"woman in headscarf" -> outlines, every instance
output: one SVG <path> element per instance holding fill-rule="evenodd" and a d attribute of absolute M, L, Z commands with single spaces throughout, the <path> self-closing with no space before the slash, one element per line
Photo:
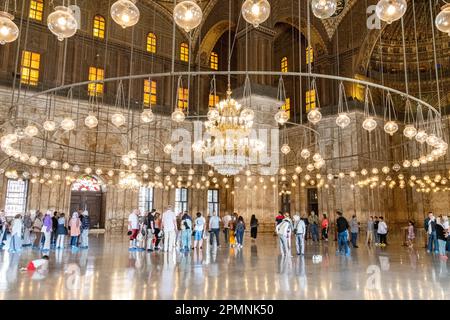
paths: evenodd
<path fill-rule="evenodd" d="M 69 226 L 71 239 L 70 246 L 71 244 L 72 248 L 77 248 L 77 240 L 80 234 L 80 220 L 78 216 L 78 212 L 74 211 L 76 212 L 73 212 L 72 217 L 69 222 Z"/>
<path fill-rule="evenodd" d="M 30 212 L 27 212 L 24 217 L 23 222 L 24 231 L 23 232 L 23 245 L 24 247 L 31 246 L 31 239 L 30 234 L 33 222 L 32 221 Z"/>
<path fill-rule="evenodd" d="M 42 213 L 38 210 L 35 217 L 32 228 L 32 231 L 34 235 L 34 239 L 33 248 L 38 249 L 40 248 L 41 239 L 42 235 L 42 228 L 43 224 L 42 219 Z"/>
<path fill-rule="evenodd" d="M 81 246 L 80 244 L 81 249 L 87 249 L 88 247 L 88 237 L 90 225 L 90 220 L 89 215 L 87 210 L 84 210 L 82 214 L 83 218 L 81 224 Z"/>
<path fill-rule="evenodd" d="M 50 250 L 51 242 L 51 233 L 53 229 L 52 226 L 53 225 L 52 218 L 52 211 L 48 210 L 45 215 L 43 220 L 43 224 L 42 231 L 44 235 L 45 239 L 44 245 L 43 247 L 43 251 L 48 251 Z"/>
<path fill-rule="evenodd" d="M 20 252 L 22 247 L 22 230 L 23 226 L 21 214 L 17 214 L 19 215 L 16 215 L 12 223 L 11 234 L 11 241 L 9 250 L 12 253 Z"/>

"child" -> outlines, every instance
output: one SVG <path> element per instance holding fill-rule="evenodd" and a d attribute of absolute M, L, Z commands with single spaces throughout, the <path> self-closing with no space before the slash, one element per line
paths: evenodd
<path fill-rule="evenodd" d="M 413 248 L 413 240 L 415 239 L 414 226 L 414 222 L 410 220 L 408 223 L 408 246 L 409 248 Z"/>
<path fill-rule="evenodd" d="M 28 267 L 23 267 L 19 270 L 22 271 L 35 271 L 42 272 L 48 270 L 49 256 L 45 255 L 40 259 L 37 259 L 29 262 L 27 266 Z"/>

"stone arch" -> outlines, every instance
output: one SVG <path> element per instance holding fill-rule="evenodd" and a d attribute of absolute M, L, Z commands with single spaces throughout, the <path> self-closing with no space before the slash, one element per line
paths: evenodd
<path fill-rule="evenodd" d="M 369 31 L 367 37 L 365 37 L 363 42 L 360 47 L 357 57 L 356 64 L 356 71 L 362 75 L 366 75 L 371 56 L 374 49 L 380 36 L 387 25 L 384 24 L 381 30 L 375 29 Z"/>
<path fill-rule="evenodd" d="M 230 26 L 229 21 L 225 20 L 221 20 L 208 30 L 207 34 L 202 39 L 196 60 L 200 57 L 200 63 L 203 65 L 207 64 L 210 55 L 213 49 L 217 42 L 224 33 L 230 30 Z M 236 24 L 232 23 L 231 27 L 233 31 Z"/>

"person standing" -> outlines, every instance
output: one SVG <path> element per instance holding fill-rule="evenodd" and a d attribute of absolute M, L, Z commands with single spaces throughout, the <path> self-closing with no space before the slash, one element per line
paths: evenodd
<path fill-rule="evenodd" d="M 16 215 L 12 223 L 11 234 L 11 240 L 9 248 L 10 253 L 17 253 L 21 252 L 22 244 L 22 233 L 23 225 L 22 218 L 20 214 L 19 214 L 17 215 Z"/>
<path fill-rule="evenodd" d="M 258 224 L 258 219 L 255 218 L 257 217 L 253 214 L 251 217 L 250 224 L 250 234 L 252 239 L 256 240 L 257 236 L 257 231 L 259 223 Z"/>
<path fill-rule="evenodd" d="M 205 219 L 200 212 L 197 212 L 196 217 L 194 224 L 194 250 L 198 247 L 201 251 L 202 247 L 203 239 L 203 235 L 205 227 L 206 222 Z"/>
<path fill-rule="evenodd" d="M 238 216 L 240 217 L 238 218 L 235 230 L 236 230 L 236 236 L 237 246 L 238 248 L 242 248 L 243 246 L 243 240 L 245 228 L 245 224 L 242 216 Z"/>
<path fill-rule="evenodd" d="M 436 232 L 436 220 L 432 212 L 429 212 L 427 219 L 425 219 L 425 229 L 427 233 L 428 237 L 428 247 L 427 251 L 428 253 L 433 252 L 438 253 L 438 244 Z"/>
<path fill-rule="evenodd" d="M 366 240 L 366 245 L 372 245 L 373 242 L 374 226 L 373 216 L 370 216 L 367 222 Z"/>
<path fill-rule="evenodd" d="M 223 218 L 222 217 L 223 227 L 225 229 L 223 229 L 225 241 L 225 244 L 228 245 L 230 244 L 229 237 L 230 227 L 230 223 L 232 219 L 231 215 L 227 212 Z"/>
<path fill-rule="evenodd" d="M 44 235 L 45 239 L 43 250 L 44 251 L 48 252 L 50 250 L 51 242 L 51 234 L 53 229 L 52 222 L 52 217 L 51 215 L 52 213 L 49 209 L 44 216 L 43 225 L 42 231 Z"/>
<path fill-rule="evenodd" d="M 324 212 L 323 217 L 321 224 L 321 230 L 322 240 L 326 241 L 327 243 L 328 239 L 328 234 L 329 222 L 326 214 Z"/>
<path fill-rule="evenodd" d="M 411 220 L 409 220 L 408 225 L 408 234 L 407 238 L 408 242 L 407 244 L 409 248 L 413 248 L 413 244 L 415 237 L 414 226 L 414 222 Z"/>
<path fill-rule="evenodd" d="M 22 246 L 25 247 L 31 246 L 31 230 L 33 222 L 32 221 L 31 216 L 29 212 L 28 212 L 24 215 L 23 224 L 24 228 L 23 235 L 23 242 Z"/>
<path fill-rule="evenodd" d="M 53 212 L 52 221 L 52 226 L 51 243 L 51 247 L 54 248 L 56 247 L 56 239 L 57 237 L 56 232 L 58 216 L 58 212 L 56 211 Z"/>
<path fill-rule="evenodd" d="M 236 244 L 235 229 L 237 222 L 237 213 L 233 213 L 231 220 L 229 223 L 230 228 L 229 231 L 230 232 L 229 235 L 230 235 L 229 240 L 230 247 L 234 247 Z"/>
<path fill-rule="evenodd" d="M 161 221 L 161 214 L 158 212 L 156 212 L 155 215 L 154 224 L 155 222 L 155 251 L 159 250 L 161 249 L 159 244 L 162 238 Z"/>
<path fill-rule="evenodd" d="M 282 256 L 285 256 L 292 257 L 289 246 L 288 237 L 291 231 L 292 227 L 292 226 L 291 222 L 289 218 L 285 217 L 282 222 L 277 225 L 276 228 L 276 234 L 278 235 L 279 241 L 280 252 Z"/>
<path fill-rule="evenodd" d="M 80 220 L 78 216 L 78 212 L 76 211 L 74 212 L 73 212 L 72 216 L 69 222 L 69 226 L 71 239 L 70 244 L 72 248 L 72 249 L 76 249 L 77 247 L 78 238 L 80 234 L 80 224 L 81 224 Z"/>
<path fill-rule="evenodd" d="M 218 217 L 216 212 L 213 212 L 212 215 L 209 220 L 209 229 L 211 233 L 210 242 L 211 247 L 213 244 L 213 234 L 216 240 L 217 247 L 220 247 L 219 241 L 220 227 L 220 218 Z"/>
<path fill-rule="evenodd" d="M 57 234 L 56 249 L 64 249 L 64 243 L 65 235 L 67 234 L 66 223 L 65 214 L 63 213 L 61 213 L 57 221 L 57 225 L 56 232 Z"/>
<path fill-rule="evenodd" d="M 180 227 L 181 231 L 181 246 L 180 251 L 183 252 L 189 252 L 191 249 L 192 226 L 192 219 L 189 215 L 187 211 L 186 211 L 182 217 L 181 219 L 181 223 Z"/>
<path fill-rule="evenodd" d="M 87 210 L 84 210 L 82 214 L 83 218 L 81 222 L 81 243 L 80 248 L 83 249 L 88 249 L 89 245 L 89 235 L 90 223 L 90 219 L 89 214 Z"/>
<path fill-rule="evenodd" d="M 318 217 L 313 210 L 310 215 L 309 218 L 309 223 L 311 230 L 312 241 L 317 241 L 319 240 L 318 233 L 318 222 L 319 224 Z"/>
<path fill-rule="evenodd" d="M 336 221 L 337 230 L 338 234 L 338 249 L 337 253 L 345 254 L 346 256 L 350 256 L 350 249 L 348 243 L 348 233 L 349 225 L 347 220 L 344 216 L 343 218 L 343 214 L 341 211 L 337 211 L 336 213 L 338 217 Z"/>
<path fill-rule="evenodd" d="M 305 239 L 306 227 L 304 222 L 297 213 L 295 216 L 294 214 L 294 232 L 296 239 L 296 249 L 297 255 L 304 255 L 305 245 Z"/>
<path fill-rule="evenodd" d="M 438 250 L 440 259 L 447 260 L 448 258 L 446 254 L 446 246 L 447 234 L 442 223 L 442 219 L 438 217 L 436 220 L 436 236 L 438 240 Z"/>
<path fill-rule="evenodd" d="M 33 248 L 38 249 L 40 248 L 41 239 L 42 235 L 42 228 L 43 224 L 42 219 L 42 213 L 38 210 L 35 217 L 32 228 L 34 236 Z"/>
<path fill-rule="evenodd" d="M 147 251 L 150 252 L 154 251 L 155 228 L 155 218 L 156 210 L 152 209 L 150 213 L 148 214 L 146 222 L 147 234 Z"/>
<path fill-rule="evenodd" d="M 375 245 L 378 245 L 380 241 L 379 239 L 378 232 L 379 219 L 376 215 L 374 218 L 374 239 Z"/>
<path fill-rule="evenodd" d="M 388 227 L 383 217 L 379 217 L 378 232 L 379 237 L 380 241 L 380 246 L 385 247 L 387 243 L 386 241 L 387 239 Z"/>
<path fill-rule="evenodd" d="M 358 248 L 357 244 L 357 240 L 359 232 L 359 223 L 355 214 L 354 214 L 350 223 L 351 235 L 351 240 L 353 248 Z"/>
<path fill-rule="evenodd" d="M 163 231 L 164 235 L 164 252 L 170 252 L 174 249 L 176 237 L 177 225 L 176 215 L 174 211 L 172 210 L 172 206 L 168 206 L 165 212 L 163 213 L 162 218 L 161 227 Z"/>
<path fill-rule="evenodd" d="M 130 236 L 129 251 L 135 251 L 137 248 L 136 244 L 137 246 L 136 240 L 139 230 L 139 223 L 138 210 L 134 209 L 130 214 L 128 218 L 128 233 Z"/>

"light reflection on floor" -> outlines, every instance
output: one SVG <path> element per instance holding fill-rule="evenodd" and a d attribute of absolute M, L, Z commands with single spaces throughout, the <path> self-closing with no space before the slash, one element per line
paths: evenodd
<path fill-rule="evenodd" d="M 59 300 L 74 299 L 450 299 L 449 275 L 446 262 L 433 255 L 427 255 L 424 249 L 410 250 L 395 242 L 385 249 L 361 247 L 352 251 L 352 258 L 335 256 L 335 241 L 320 245 L 308 244 L 305 257 L 282 258 L 278 254 L 275 238 L 271 235 L 262 235 L 253 243 L 247 238 L 245 247 L 240 250 L 225 248 L 205 248 L 203 252 L 194 251 L 189 254 L 172 254 L 137 252 L 128 253 L 126 238 L 117 235 L 91 236 L 89 250 L 74 252 L 68 250 L 52 252 L 48 274 L 20 272 L 20 267 L 39 256 L 38 252 L 27 248 L 22 254 L 0 253 L 0 299 L 55 299 Z M 322 263 L 314 264 L 311 257 L 315 254 L 323 255 Z"/>

